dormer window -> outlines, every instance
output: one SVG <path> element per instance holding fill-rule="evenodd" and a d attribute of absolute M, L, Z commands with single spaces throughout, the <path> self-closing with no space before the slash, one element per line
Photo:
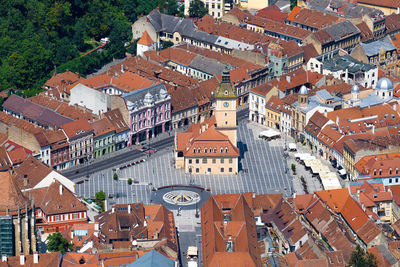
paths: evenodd
<path fill-rule="evenodd" d="M 389 173 L 391 176 L 392 172 L 392 168 L 389 169 Z"/>
<path fill-rule="evenodd" d="M 228 149 L 229 148 L 225 147 L 225 153 L 228 153 Z"/>
<path fill-rule="evenodd" d="M 194 147 L 193 151 L 194 155 L 196 153 L 196 149 Z"/>
<path fill-rule="evenodd" d="M 383 170 L 379 169 L 379 175 L 382 175 L 382 171 Z"/>
<path fill-rule="evenodd" d="M 198 153 L 201 153 L 201 149 L 199 147 L 198 149 Z"/>
<path fill-rule="evenodd" d="M 204 148 L 204 153 L 207 153 L 207 147 Z"/>
<path fill-rule="evenodd" d="M 214 153 L 218 152 L 217 151 L 217 150 L 214 146 Z"/>
<path fill-rule="evenodd" d="M 375 176 L 377 174 L 377 170 L 375 168 L 373 172 L 374 174 Z"/>
<path fill-rule="evenodd" d="M 220 151 L 220 153 L 223 153 L 223 148 L 221 146 Z"/>
<path fill-rule="evenodd" d="M 398 168 L 396 168 L 395 173 L 398 174 L 399 172 Z"/>

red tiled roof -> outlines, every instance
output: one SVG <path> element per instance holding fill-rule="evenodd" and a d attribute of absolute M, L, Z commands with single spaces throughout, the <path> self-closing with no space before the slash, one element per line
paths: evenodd
<path fill-rule="evenodd" d="M 77 137 L 82 134 L 88 133 L 93 131 L 93 129 L 92 127 L 87 120 L 83 119 L 81 119 L 65 124 L 64 124 L 62 128 L 67 136 L 71 139 Z"/>
<path fill-rule="evenodd" d="M 97 137 L 107 134 L 116 130 L 114 128 L 113 126 L 107 118 L 103 118 L 92 123 L 91 124 L 92 127 L 94 132 L 94 136 Z"/>
<path fill-rule="evenodd" d="M 297 6 L 289 13 L 289 14 L 286 20 L 295 23 L 308 26 L 313 28 L 320 29 L 325 28 L 329 26 L 334 24 L 339 21 L 339 18 L 330 14 L 306 8 L 301 8 Z"/>
<path fill-rule="evenodd" d="M 45 83 L 43 87 L 56 88 L 62 88 L 68 85 L 76 82 L 80 80 L 81 78 L 78 73 L 74 73 L 68 70 L 63 73 L 59 73 L 55 72 L 51 78 Z"/>
<path fill-rule="evenodd" d="M 153 44 L 154 42 L 151 38 L 147 32 L 148 31 L 144 31 L 143 35 L 142 36 L 138 42 L 137 43 L 137 44 L 146 45 L 144 46 L 149 46 Z"/>
<path fill-rule="evenodd" d="M 87 207 L 70 191 L 59 182 L 55 179 L 50 186 L 44 188 L 34 189 L 29 191 L 30 197 L 35 203 L 35 206 L 40 208 L 46 215 L 57 214 L 64 214 L 76 212 L 86 211 Z"/>
<path fill-rule="evenodd" d="M 284 22 L 288 15 L 288 14 L 281 11 L 278 6 L 274 5 L 273 5 L 265 8 L 261 9 L 257 12 L 256 16 L 277 21 Z"/>
<path fill-rule="evenodd" d="M 10 215 L 14 215 L 18 214 L 18 210 L 21 209 L 21 213 L 25 212 L 24 210 L 26 206 L 31 207 L 28 201 L 23 195 L 14 179 L 8 171 L 0 172 L 0 183 L 2 186 L 2 190 L 0 190 L 0 214 L 3 215 L 9 214 Z"/>

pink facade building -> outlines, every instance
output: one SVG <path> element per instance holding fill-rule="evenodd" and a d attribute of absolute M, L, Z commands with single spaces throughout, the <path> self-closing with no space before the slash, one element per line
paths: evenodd
<path fill-rule="evenodd" d="M 164 85 L 156 85 L 143 89 L 137 90 L 127 94 L 122 95 L 127 105 L 130 115 L 129 119 L 130 135 L 130 144 L 133 144 L 148 140 L 162 133 L 171 129 L 171 105 L 170 103 L 171 97 L 166 89 Z"/>

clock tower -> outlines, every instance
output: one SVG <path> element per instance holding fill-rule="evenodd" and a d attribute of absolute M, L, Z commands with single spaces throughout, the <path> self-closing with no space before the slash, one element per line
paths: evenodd
<path fill-rule="evenodd" d="M 225 69 L 222 75 L 222 79 L 220 84 L 217 88 L 215 92 L 216 104 L 215 114 L 216 120 L 216 129 L 220 132 L 228 136 L 231 142 L 235 146 L 237 146 L 237 129 L 236 106 L 237 96 L 235 90 L 231 84 L 229 70 Z"/>

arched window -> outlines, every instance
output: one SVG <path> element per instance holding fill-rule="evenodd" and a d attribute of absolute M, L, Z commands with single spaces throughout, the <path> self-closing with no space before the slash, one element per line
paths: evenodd
<path fill-rule="evenodd" d="M 225 147 L 225 153 L 228 153 L 228 149 L 229 148 Z"/>
<path fill-rule="evenodd" d="M 204 153 L 207 153 L 207 147 L 204 148 Z"/>
<path fill-rule="evenodd" d="M 198 149 L 198 153 L 201 153 L 201 149 L 199 147 Z"/>
<path fill-rule="evenodd" d="M 216 147 L 214 147 L 214 153 L 218 152 L 217 151 Z"/>
<path fill-rule="evenodd" d="M 193 151 L 194 155 L 196 152 L 196 148 L 194 148 Z"/>
<path fill-rule="evenodd" d="M 221 146 L 220 151 L 220 153 L 223 153 L 223 148 Z"/>

